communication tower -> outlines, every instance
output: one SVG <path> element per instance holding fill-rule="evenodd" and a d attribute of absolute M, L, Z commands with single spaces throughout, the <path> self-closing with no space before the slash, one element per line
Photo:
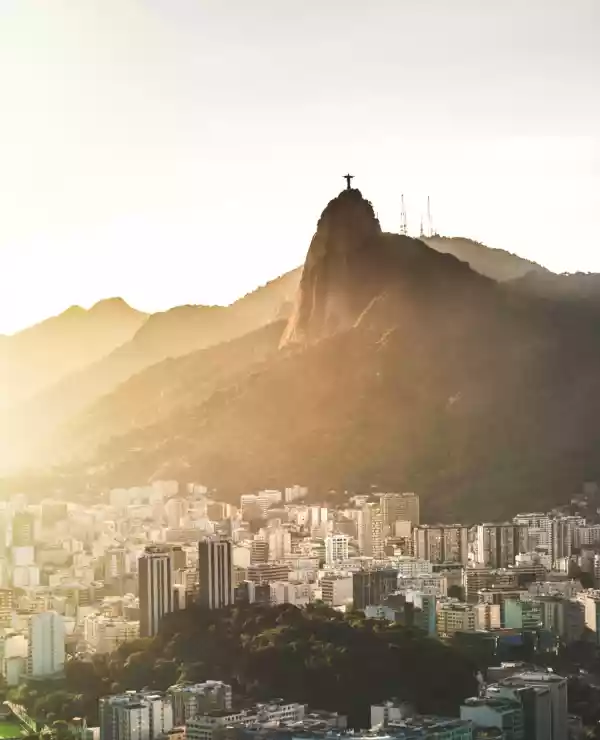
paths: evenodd
<path fill-rule="evenodd" d="M 400 234 L 407 235 L 407 218 L 404 199 L 404 195 L 402 193 L 401 198 L 401 217 Z"/>

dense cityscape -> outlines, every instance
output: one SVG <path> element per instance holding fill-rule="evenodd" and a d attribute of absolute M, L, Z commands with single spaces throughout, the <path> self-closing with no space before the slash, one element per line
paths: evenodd
<path fill-rule="evenodd" d="M 600 217 L 600 0 L 328 0 L 51 0 L 0 2 L 0 740 L 600 740 L 600 251 L 593 248 Z"/>
<path fill-rule="evenodd" d="M 180 486 L 176 481 L 158 481 L 148 486 L 109 491 L 105 503 L 88 506 L 53 499 L 31 504 L 24 495 L 13 495 L 1 510 L 3 536 L 0 566 L 1 668 L 6 698 L 4 723 L 46 729 L 57 714 L 32 708 L 26 685 L 58 686 L 71 665 L 91 662 L 157 636 L 172 615 L 194 609 L 221 614 L 253 605 L 274 609 L 286 605 L 301 609 L 328 608 L 347 615 L 361 612 L 367 620 L 410 627 L 434 640 L 454 645 L 473 656 L 477 670 L 475 695 L 465 696 L 452 717 L 421 715 L 390 685 L 388 694 L 371 706 L 371 728 L 359 729 L 364 737 L 564 740 L 582 735 L 582 719 L 571 712 L 568 679 L 547 666 L 576 645 L 592 657 L 600 639 L 600 527 L 595 511 L 596 485 L 590 485 L 564 509 L 545 513 L 518 513 L 511 522 L 422 524 L 417 493 L 373 493 L 351 496 L 343 506 L 309 502 L 309 491 L 301 486 L 241 495 L 238 507 L 221 501 L 203 485 Z M 209 674 L 200 681 L 181 680 L 160 693 L 141 684 L 123 693 L 104 692 L 93 718 L 57 716 L 70 734 L 96 740 L 203 740 L 329 736 L 347 732 L 347 718 L 333 707 L 311 706 L 278 698 L 238 706 L 233 685 Z"/>

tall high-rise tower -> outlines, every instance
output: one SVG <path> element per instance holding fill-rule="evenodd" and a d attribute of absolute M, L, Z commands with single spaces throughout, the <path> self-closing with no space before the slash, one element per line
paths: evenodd
<path fill-rule="evenodd" d="M 63 617 L 55 612 L 49 611 L 32 615 L 29 624 L 28 662 L 28 676 L 35 678 L 39 678 L 55 676 L 63 671 L 65 662 L 65 627 Z"/>
<path fill-rule="evenodd" d="M 172 566 L 172 558 L 170 550 L 157 546 L 149 546 L 138 561 L 139 573 L 140 627 L 140 637 L 153 637 L 158 631 L 160 621 L 165 614 L 172 612 L 174 608 Z"/>
<path fill-rule="evenodd" d="M 234 579 L 231 541 L 220 538 L 207 538 L 206 540 L 199 542 L 199 602 L 201 606 L 210 609 L 219 609 L 234 604 Z"/>

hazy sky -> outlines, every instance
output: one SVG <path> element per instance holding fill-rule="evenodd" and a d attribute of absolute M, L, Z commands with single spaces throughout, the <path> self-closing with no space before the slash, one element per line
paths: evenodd
<path fill-rule="evenodd" d="M 435 225 L 442 234 L 468 236 L 517 252 L 557 270 L 600 270 L 600 3 L 596 0 L 53 0 L 0 0 L 0 332 L 10 332 L 75 303 L 87 306 L 104 297 L 120 295 L 141 309 L 156 310 L 179 303 L 225 303 L 303 261 L 320 210 L 344 186 L 341 175 L 350 169 L 363 193 L 372 200 L 385 229 L 398 230 L 400 193 L 405 193 L 410 229 L 416 233 L 427 195 L 431 195 Z"/>

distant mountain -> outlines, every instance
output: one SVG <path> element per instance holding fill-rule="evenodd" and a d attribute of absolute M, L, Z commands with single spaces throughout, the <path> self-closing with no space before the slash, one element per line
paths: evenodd
<path fill-rule="evenodd" d="M 582 303 L 586 310 L 593 306 L 600 306 L 600 274 L 590 273 L 556 274 L 548 272 L 531 272 L 511 281 L 511 287 L 523 293 L 547 299 Z"/>
<path fill-rule="evenodd" d="M 289 316 L 301 272 L 298 268 L 268 283 L 226 307 L 183 306 L 152 315 L 134 336 L 106 355 L 79 371 L 64 377 L 55 384 L 14 409 L 6 418 L 4 430 L 0 428 L 0 458 L 14 470 L 39 458 L 40 446 L 46 448 L 57 427 L 92 405 L 102 396 L 111 392 L 123 382 L 147 368 L 169 358 L 174 358 L 239 337 L 277 320 Z"/>
<path fill-rule="evenodd" d="M 53 454 L 54 459 L 59 459 L 66 450 L 69 456 L 91 456 L 102 442 L 133 431 L 138 432 L 149 425 L 162 423 L 176 417 L 180 413 L 205 401 L 215 393 L 246 379 L 253 369 L 276 354 L 286 324 L 286 320 L 279 320 L 234 339 L 180 357 L 167 359 L 130 378 L 111 393 L 101 398 L 80 414 L 76 415 L 66 427 Z"/>
<path fill-rule="evenodd" d="M 600 371 L 599 312 L 584 302 L 546 299 L 482 276 L 451 255 L 438 253 L 418 240 L 382 232 L 371 205 L 355 190 L 344 191 L 327 206 L 311 243 L 293 311 L 277 352 L 273 351 L 279 327 L 253 360 L 244 355 L 254 344 L 244 338 L 218 350 L 220 359 L 197 381 L 208 354 L 187 360 L 195 370 L 186 375 L 180 361 L 152 371 L 155 382 L 146 397 L 150 370 L 131 380 L 118 396 L 104 398 L 85 421 L 80 418 L 63 439 L 76 453 L 71 465 L 62 469 L 62 482 L 92 480 L 101 485 L 124 485 L 164 476 L 203 482 L 235 500 L 242 491 L 300 482 L 318 490 L 417 490 L 423 497 L 425 517 L 471 519 L 509 516 L 517 508 L 544 507 L 567 500 L 584 480 L 600 480 Z M 83 465 L 73 439 L 85 434 L 85 424 L 105 425 L 104 441 Z M 110 433 L 126 427 L 119 419 L 119 406 L 140 393 L 130 412 L 142 425 L 109 439 Z M 155 419 L 143 412 L 144 398 L 155 404 L 163 386 L 171 397 L 167 408 Z M 224 372 L 228 352 L 233 352 L 232 372 Z"/>
<path fill-rule="evenodd" d="M 58 315 L 14 335 L 0 337 L 0 408 L 15 404 L 47 387 L 66 375 L 76 371 L 96 361 L 123 343 L 129 340 L 146 321 L 148 315 L 132 308 L 123 299 L 116 298 L 101 301 L 88 310 L 75 305 Z"/>
<path fill-rule="evenodd" d="M 547 269 L 536 263 L 504 250 L 491 248 L 475 241 L 459 237 L 447 237 L 437 235 L 422 239 L 427 245 L 439 252 L 451 254 L 470 265 L 472 269 L 481 274 L 500 282 L 512 280 L 519 278 L 529 273 L 545 275 L 553 275 Z"/>

